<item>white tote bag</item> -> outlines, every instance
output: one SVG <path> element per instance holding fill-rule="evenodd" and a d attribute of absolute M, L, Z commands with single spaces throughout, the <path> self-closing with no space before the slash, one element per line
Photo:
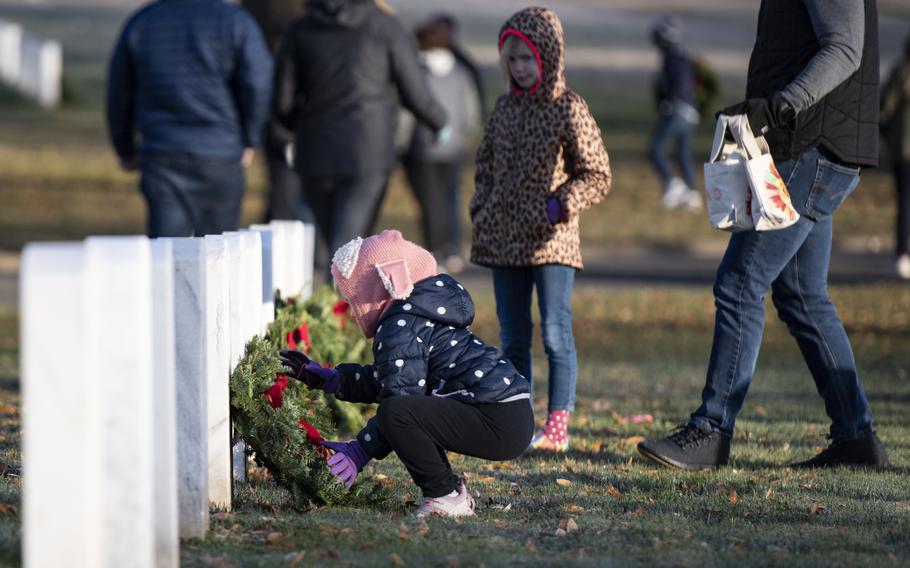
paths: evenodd
<path fill-rule="evenodd" d="M 744 150 L 734 141 L 728 140 L 726 135 L 730 129 L 731 117 L 722 114 L 718 116 L 714 139 L 708 162 L 704 164 L 705 191 L 710 224 L 717 229 L 734 232 L 749 230 L 754 228 L 751 207 L 751 191 L 745 164 L 749 159 Z"/>
<path fill-rule="evenodd" d="M 786 186 L 775 166 L 767 143 L 763 137 L 755 137 L 745 114 L 729 117 L 728 125 L 739 148 L 743 150 L 748 159 L 744 164 L 751 192 L 751 212 L 752 220 L 757 231 L 776 230 L 791 226 L 798 221 L 799 215 L 793 206 Z"/>

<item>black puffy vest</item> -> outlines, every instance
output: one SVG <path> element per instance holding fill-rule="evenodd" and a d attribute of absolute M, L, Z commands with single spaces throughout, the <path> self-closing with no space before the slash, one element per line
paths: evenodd
<path fill-rule="evenodd" d="M 819 145 L 844 163 L 859 166 L 874 166 L 878 165 L 879 79 L 878 27 L 876 0 L 864 0 L 865 14 L 865 32 L 861 64 L 856 72 L 815 104 L 798 115 L 794 122 L 765 134 L 775 160 L 794 159 L 808 149 Z M 820 48 L 807 11 L 800 0 L 763 0 L 760 8 L 756 41 L 749 63 L 746 98 L 767 97 L 782 89 L 797 77 Z"/>

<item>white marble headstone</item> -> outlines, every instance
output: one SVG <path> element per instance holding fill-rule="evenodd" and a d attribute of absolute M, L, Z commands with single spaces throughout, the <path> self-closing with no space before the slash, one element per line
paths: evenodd
<path fill-rule="evenodd" d="M 27 568 L 58 566 L 89 568 L 101 565 L 103 555 L 100 547 L 101 523 L 99 484 L 92 466 L 100 460 L 100 445 L 98 441 L 96 379 L 86 373 L 85 312 L 83 288 L 83 247 L 81 243 L 38 243 L 28 245 L 23 249 L 20 274 L 20 363 L 21 369 L 23 461 L 23 565 Z M 53 546 L 49 545 L 47 535 L 53 535 Z"/>
<path fill-rule="evenodd" d="M 174 259 L 172 242 L 166 239 L 151 240 L 153 291 L 153 359 L 154 409 L 155 555 L 157 568 L 176 568 L 179 564 L 177 465 L 176 372 Z"/>
<path fill-rule="evenodd" d="M 97 413 L 89 439 L 100 443 L 100 459 L 94 464 L 101 514 L 101 567 L 150 567 L 154 565 L 154 422 L 152 273 L 150 244 L 145 236 L 125 237 L 89 237 L 84 242 L 84 342 L 86 357 L 86 384 L 98 402 L 92 406 Z"/>
<path fill-rule="evenodd" d="M 230 295 L 231 266 L 228 247 L 228 240 L 240 238 L 217 235 L 204 236 L 205 243 L 205 258 L 206 349 L 205 372 L 207 384 L 208 460 L 208 489 L 210 505 L 226 509 L 231 509 L 231 451 L 229 409 L 229 377 L 231 370 L 231 326 L 232 322 Z"/>
<path fill-rule="evenodd" d="M 18 87 L 20 74 L 21 58 L 22 29 L 20 25 L 15 23 L 0 20 L 0 80 L 12 87 Z"/>
<path fill-rule="evenodd" d="M 264 335 L 268 326 L 274 320 L 275 302 L 274 266 L 273 229 L 267 225 L 253 225 L 247 230 L 256 232 L 260 235 L 262 264 L 262 280 L 261 307 L 262 311 L 260 333 Z"/>
<path fill-rule="evenodd" d="M 281 254 L 283 268 L 281 274 L 283 287 L 281 289 L 282 297 L 287 298 L 298 296 L 303 292 L 305 276 L 304 264 L 306 253 L 306 234 L 303 222 L 286 220 L 273 220 L 269 225 L 276 228 L 282 239 Z"/>
<path fill-rule="evenodd" d="M 59 42 L 42 38 L 25 32 L 22 36 L 19 89 L 25 94 L 36 101 L 40 105 L 46 108 L 56 107 L 60 103 L 63 66 L 62 46 Z"/>
<path fill-rule="evenodd" d="M 172 242 L 174 259 L 174 309 L 176 323 L 177 447 L 179 534 L 181 538 L 203 538 L 209 529 L 208 460 L 208 389 L 205 362 L 208 348 L 206 286 L 206 269 L 207 265 L 206 242 L 201 238 L 174 238 L 165 240 Z"/>

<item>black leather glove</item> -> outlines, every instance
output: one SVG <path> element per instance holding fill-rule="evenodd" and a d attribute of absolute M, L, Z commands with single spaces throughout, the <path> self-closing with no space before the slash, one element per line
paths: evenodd
<path fill-rule="evenodd" d="M 339 386 L 340 378 L 338 371 L 333 368 L 320 366 L 303 353 L 295 350 L 281 350 L 280 353 L 283 365 L 289 369 L 287 375 L 304 383 L 307 387 L 331 393 L 336 392 Z"/>
<path fill-rule="evenodd" d="M 729 116 L 746 114 L 751 128 L 756 136 L 764 135 L 768 130 L 777 128 L 793 119 L 795 115 L 792 108 L 780 97 L 778 92 L 767 98 L 752 98 L 723 109 L 721 113 Z"/>

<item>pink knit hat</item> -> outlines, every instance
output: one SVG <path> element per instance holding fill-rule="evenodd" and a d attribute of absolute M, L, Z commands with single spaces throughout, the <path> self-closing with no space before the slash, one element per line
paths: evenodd
<path fill-rule="evenodd" d="M 337 290 L 351 306 L 352 316 L 368 339 L 373 337 L 382 313 L 392 300 L 405 299 L 411 294 L 415 283 L 438 273 L 437 262 L 430 252 L 403 238 L 398 230 L 384 230 L 379 234 L 363 239 L 358 237 L 339 248 L 334 254 L 331 270 Z"/>

